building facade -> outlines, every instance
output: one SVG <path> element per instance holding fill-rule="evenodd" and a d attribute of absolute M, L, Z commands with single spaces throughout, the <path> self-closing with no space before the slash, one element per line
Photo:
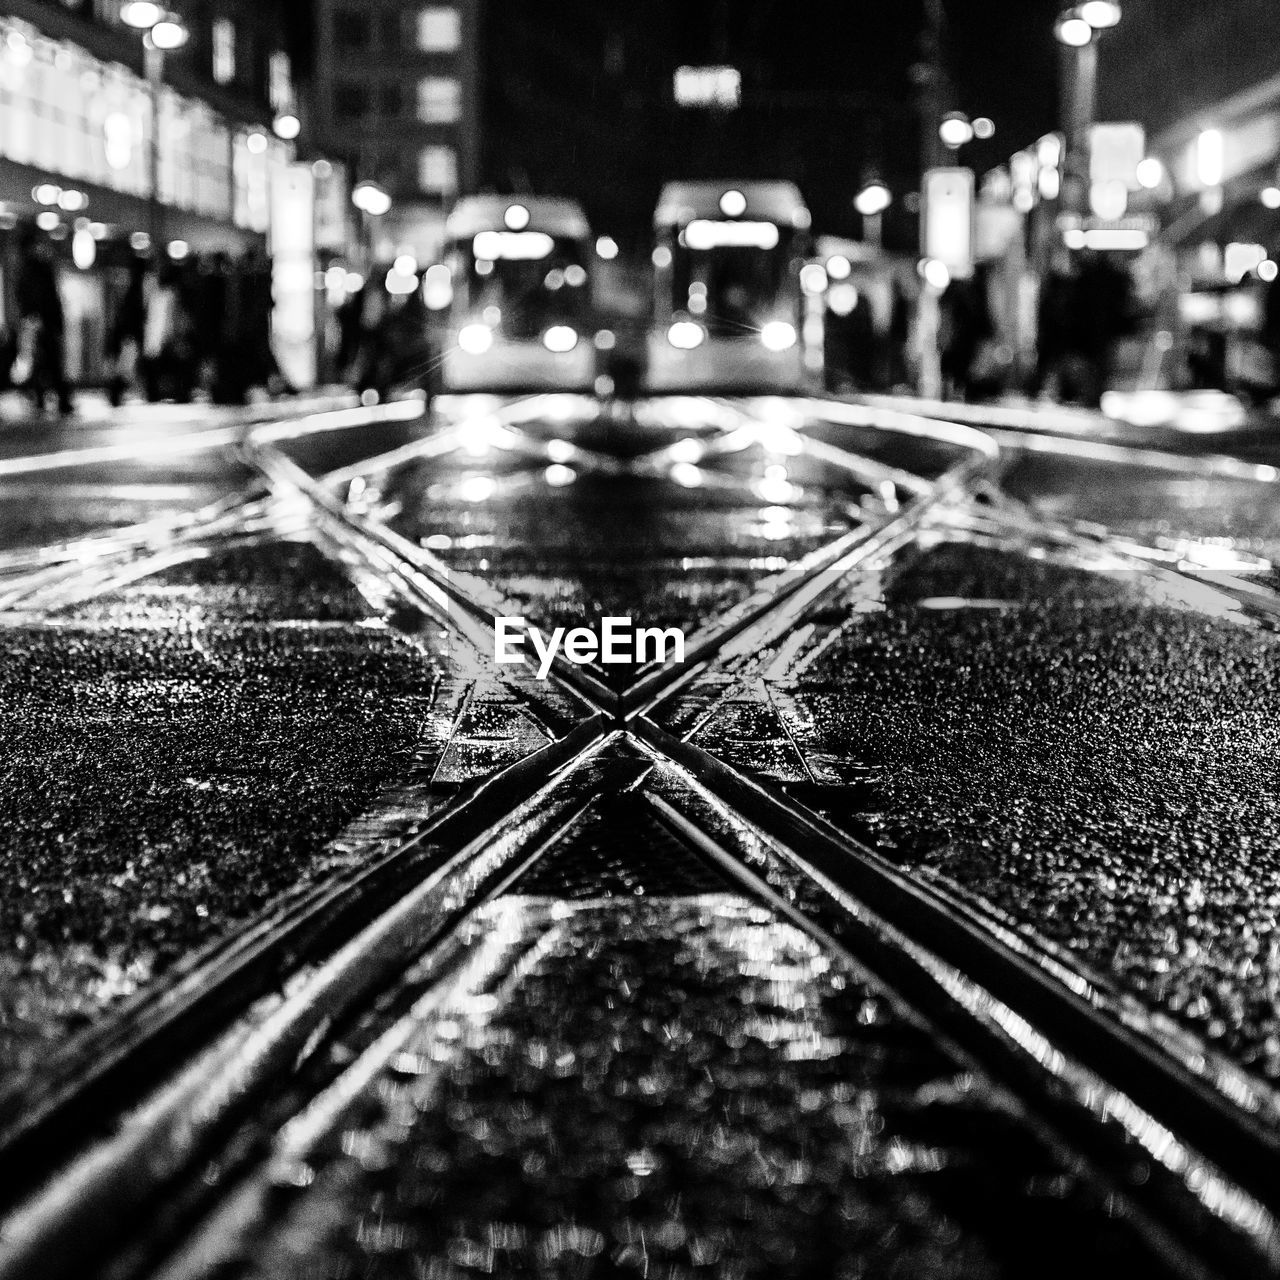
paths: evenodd
<path fill-rule="evenodd" d="M 382 260 L 404 250 L 425 261 L 436 253 L 443 231 L 443 218 L 458 195 L 476 190 L 479 154 L 479 0 L 315 0 L 316 51 L 309 114 L 314 117 L 318 144 L 327 152 L 346 159 L 351 182 L 374 181 L 392 197 L 390 212 L 367 221 L 367 249 Z"/>
<path fill-rule="evenodd" d="M 268 247 L 274 177 L 290 165 L 294 147 L 273 135 L 273 121 L 294 106 L 293 76 L 282 4 L 194 1 L 178 12 L 189 40 L 146 71 L 141 34 L 122 23 L 120 0 L 9 0 L 0 19 L 0 278 L 0 299 L 7 299 L 0 322 L 12 332 L 12 289 L 17 239 L 31 227 L 54 247 L 67 323 L 68 366 L 73 381 L 92 382 L 102 378 L 104 336 L 134 257 L 151 256 L 181 262 L 203 254 L 239 255 Z"/>

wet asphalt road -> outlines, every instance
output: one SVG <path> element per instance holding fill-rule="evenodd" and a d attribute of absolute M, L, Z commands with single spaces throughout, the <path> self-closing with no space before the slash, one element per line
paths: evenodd
<path fill-rule="evenodd" d="M 236 1255 L 232 1272 L 268 1276 L 551 1274 L 1012 1276 L 1158 1272 L 1114 1204 L 1020 1116 L 1019 1105 L 855 964 L 850 967 L 618 800 L 600 804 L 472 923 L 477 953 L 495 938 L 506 957 L 482 987 L 421 1019 L 316 1149 L 305 1187 L 254 1219 L 255 1262 Z M 921 883 L 940 888 L 1143 1011 L 1152 1042 L 1210 1058 L 1263 1092 L 1259 1123 L 1274 1123 L 1269 1088 L 1280 1074 L 1280 892 L 1276 638 L 1262 611 L 1214 588 L 1271 590 L 1280 549 L 1279 485 L 1257 478 L 1006 451 L 986 481 L 968 482 L 875 560 L 829 583 L 758 647 L 720 648 L 654 716 L 660 726 L 824 817 Z M 326 883 L 558 735 L 566 706 L 473 651 L 232 446 L 0 475 L 0 1106 L 18 1107 L 43 1059 L 78 1047 L 279 900 Z M 629 415 L 553 397 L 508 418 L 487 402 L 445 407 L 456 418 L 391 421 L 276 444 L 312 478 L 341 471 L 333 493 L 429 556 L 461 597 L 550 626 L 591 626 L 611 613 L 695 633 L 776 586 L 834 540 L 879 528 L 965 457 L 967 446 L 821 418 L 810 404 L 658 402 Z M 177 1248 L 155 1274 L 214 1275 Z M 636 674 L 626 666 L 598 673 L 614 689 Z"/>

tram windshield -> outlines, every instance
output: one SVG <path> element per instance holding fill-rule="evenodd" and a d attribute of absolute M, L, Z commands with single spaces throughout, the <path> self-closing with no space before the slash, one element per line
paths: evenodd
<path fill-rule="evenodd" d="M 482 231 L 458 247 L 465 276 L 468 311 L 486 315 L 487 322 L 513 339 L 533 339 L 551 325 L 582 322 L 588 312 L 588 251 L 577 238 L 555 238 L 543 232 L 531 231 Z"/>
<path fill-rule="evenodd" d="M 671 309 L 686 312 L 716 337 L 746 336 L 758 332 L 764 322 L 794 308 L 792 264 L 794 233 L 770 223 L 715 223 L 698 219 L 684 228 L 672 248 Z"/>

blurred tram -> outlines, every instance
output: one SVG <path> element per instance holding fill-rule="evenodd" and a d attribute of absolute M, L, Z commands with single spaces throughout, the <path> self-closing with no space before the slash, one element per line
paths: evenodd
<path fill-rule="evenodd" d="M 445 262 L 449 269 L 452 293 L 446 325 L 440 384 L 445 391 L 536 389 L 589 390 L 593 384 L 595 360 L 591 270 L 593 251 L 586 215 L 576 202 L 565 198 L 476 196 L 460 199 L 446 222 Z"/>
<path fill-rule="evenodd" d="M 654 308 L 648 346 L 648 382 L 653 391 L 692 388 L 799 390 L 813 381 L 812 361 L 806 361 L 806 311 L 800 277 L 808 246 L 809 212 L 795 184 L 783 181 L 750 182 L 673 182 L 664 187 L 655 213 Z"/>

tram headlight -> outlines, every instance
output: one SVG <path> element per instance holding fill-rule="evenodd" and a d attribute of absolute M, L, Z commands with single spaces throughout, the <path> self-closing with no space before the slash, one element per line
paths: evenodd
<path fill-rule="evenodd" d="M 544 334 L 542 340 L 547 350 L 553 353 L 566 353 L 573 350 L 578 341 L 578 334 L 571 326 L 563 325 L 557 325 L 549 328 Z"/>
<path fill-rule="evenodd" d="M 794 326 L 788 322 L 775 320 L 764 324 L 760 334 L 760 340 L 767 350 L 777 352 L 785 351 L 795 345 L 797 336 Z"/>
<path fill-rule="evenodd" d="M 471 323 L 463 326 L 459 331 L 457 340 L 459 348 L 467 354 L 476 355 L 484 354 L 491 348 L 493 341 L 493 333 L 489 326 L 481 323 Z"/>
<path fill-rule="evenodd" d="M 701 345 L 706 335 L 703 327 L 691 321 L 681 320 L 672 324 L 667 331 L 667 337 L 670 344 L 680 350 L 691 350 Z"/>

